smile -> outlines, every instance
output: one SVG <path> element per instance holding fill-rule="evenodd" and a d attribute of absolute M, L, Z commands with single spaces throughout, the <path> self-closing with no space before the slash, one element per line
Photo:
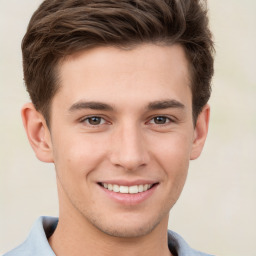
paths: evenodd
<path fill-rule="evenodd" d="M 152 188 L 153 184 L 145 184 L 129 186 L 126 186 L 114 184 L 101 183 L 100 185 L 109 190 L 117 193 L 128 194 L 135 194 L 144 192 Z"/>

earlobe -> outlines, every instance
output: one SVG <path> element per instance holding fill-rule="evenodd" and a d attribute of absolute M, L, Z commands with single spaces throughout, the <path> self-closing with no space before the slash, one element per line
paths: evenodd
<path fill-rule="evenodd" d="M 207 136 L 209 123 L 210 113 L 210 107 L 207 103 L 207 105 L 205 105 L 203 109 L 199 115 L 197 119 L 197 120 L 194 132 L 194 137 L 191 154 L 190 156 L 190 160 L 193 160 L 199 157 L 203 149 L 204 144 Z"/>
<path fill-rule="evenodd" d="M 42 114 L 37 111 L 32 103 L 28 103 L 23 106 L 21 112 L 23 124 L 27 134 L 28 139 L 38 159 L 44 162 L 53 162 L 52 151 L 52 147 L 50 133 L 45 121 L 44 116 L 43 118 Z"/>

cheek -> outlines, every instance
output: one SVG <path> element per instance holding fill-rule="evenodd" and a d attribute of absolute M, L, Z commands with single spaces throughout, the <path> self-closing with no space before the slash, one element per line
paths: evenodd
<path fill-rule="evenodd" d="M 183 150 L 180 147 L 175 149 L 174 148 L 167 150 L 161 156 L 162 160 L 161 162 L 163 163 L 162 167 L 165 173 L 167 182 L 173 184 L 172 188 L 173 187 L 179 187 L 179 186 L 183 187 L 186 178 L 189 165 L 189 154 Z"/>
<path fill-rule="evenodd" d="M 157 146 L 154 147 L 154 152 L 155 159 L 160 167 L 164 171 L 165 181 L 170 185 L 168 185 L 172 190 L 176 190 L 179 194 L 182 189 L 185 182 L 189 165 L 190 154 L 192 145 L 190 135 L 189 137 L 186 133 L 177 135 L 172 134 L 167 136 L 159 142 Z"/>
<path fill-rule="evenodd" d="M 65 136 L 60 134 L 58 137 L 62 139 L 58 140 L 55 140 L 54 147 L 54 161 L 57 173 L 59 177 L 65 177 L 69 179 L 79 179 L 87 175 L 96 168 L 98 167 L 98 165 L 102 160 L 106 151 L 105 147 L 106 143 L 103 143 L 97 139 L 84 135 L 77 136 Z"/>
<path fill-rule="evenodd" d="M 151 149 L 155 152 L 154 155 L 158 157 L 156 158 L 162 159 L 159 161 L 165 165 L 169 166 L 169 165 L 178 167 L 179 166 L 183 163 L 187 166 L 188 163 L 190 158 L 190 155 L 192 147 L 192 136 L 189 135 L 189 131 L 188 133 L 183 132 L 185 133 L 166 134 L 165 136 L 159 137 L 156 139 L 151 141 Z M 155 143 L 156 140 L 159 143 Z"/>

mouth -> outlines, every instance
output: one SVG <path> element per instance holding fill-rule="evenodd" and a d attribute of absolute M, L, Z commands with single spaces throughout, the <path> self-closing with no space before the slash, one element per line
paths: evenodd
<path fill-rule="evenodd" d="M 102 192 L 109 198 L 120 205 L 129 207 L 139 205 L 144 202 L 145 202 L 155 194 L 157 190 L 158 185 L 161 183 L 157 182 L 153 183 L 152 181 L 146 180 L 129 181 L 121 180 L 109 181 L 111 180 L 108 181 L 98 182 L 99 187 L 100 187 Z"/>
<path fill-rule="evenodd" d="M 151 189 L 159 183 L 145 184 L 141 184 L 129 186 L 120 185 L 116 184 L 106 183 L 101 183 L 100 181 L 99 185 L 104 188 L 115 193 L 126 194 L 137 194 L 145 192 Z"/>

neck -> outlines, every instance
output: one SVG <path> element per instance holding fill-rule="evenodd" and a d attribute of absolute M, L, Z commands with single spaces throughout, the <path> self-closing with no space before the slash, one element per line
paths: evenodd
<path fill-rule="evenodd" d="M 168 216 L 160 223 L 150 233 L 140 237 L 125 238 L 115 237 L 106 234 L 99 230 L 81 216 L 78 221 L 77 216 L 68 215 L 70 216 L 63 216 L 60 214 L 58 225 L 53 235 L 49 239 L 49 243 L 56 255 L 65 256 L 89 256 L 87 255 L 100 256 L 102 255 L 107 256 L 129 256 L 127 255 L 142 256 L 144 255 L 151 256 L 159 255 L 164 256 L 170 256 L 170 254 L 167 243 L 167 234 Z"/>
<path fill-rule="evenodd" d="M 61 256 L 103 256 L 101 255 L 108 256 L 153 256 L 157 255 L 166 256 L 170 256 L 171 254 L 168 248 L 167 234 L 167 230 L 169 214 L 168 213 L 162 217 L 160 222 L 154 227 L 152 231 L 144 235 L 136 237 L 116 237 L 105 233 L 95 226 L 79 211 L 71 204 L 63 190 L 58 185 L 59 201 L 59 221 L 56 229 L 53 234 L 49 239 L 49 243 L 56 255 Z"/>

